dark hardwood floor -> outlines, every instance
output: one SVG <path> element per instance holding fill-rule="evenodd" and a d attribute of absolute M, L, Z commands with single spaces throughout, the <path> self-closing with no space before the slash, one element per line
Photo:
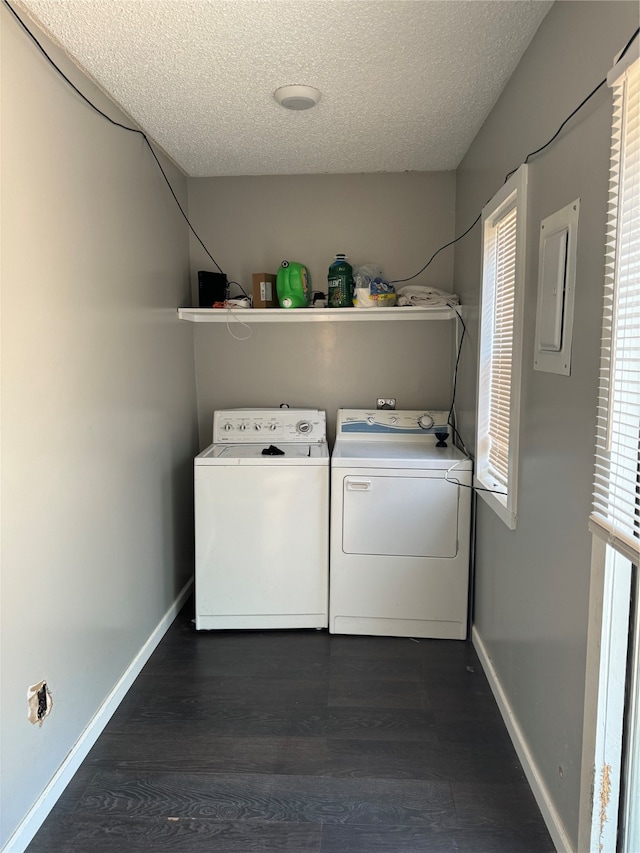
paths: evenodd
<path fill-rule="evenodd" d="M 194 632 L 190 602 L 177 618 L 28 849 L 28 853 L 165 853 L 250 853 L 257 850 L 308 853 L 552 853 L 554 847 L 529 788 L 472 645 L 467 642 L 343 636 L 314 631 Z"/>

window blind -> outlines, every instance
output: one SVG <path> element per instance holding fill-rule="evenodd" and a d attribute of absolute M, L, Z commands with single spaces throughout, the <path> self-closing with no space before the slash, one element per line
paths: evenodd
<path fill-rule="evenodd" d="M 488 503 L 510 529 L 515 529 L 517 524 L 517 494 L 519 426 L 523 319 L 528 166 L 523 164 L 506 181 L 482 211 L 482 282 L 478 372 L 476 459 L 474 483 L 481 498 Z"/>
<path fill-rule="evenodd" d="M 614 90 L 614 104 L 608 221 L 606 247 L 605 285 L 597 421 L 594 496 L 590 527 L 592 531 L 606 539 L 610 545 L 637 564 L 640 552 L 640 64 L 635 42 L 635 56 L 627 57 L 609 78 Z"/>
<path fill-rule="evenodd" d="M 507 491 L 509 476 L 509 431 L 511 403 L 512 362 L 515 295 L 515 273 L 517 208 L 513 207 L 498 222 L 490 233 L 491 246 L 489 251 L 494 258 L 493 283 L 493 307 L 493 343 L 489 366 L 490 398 L 487 429 L 488 441 L 488 475 Z"/>

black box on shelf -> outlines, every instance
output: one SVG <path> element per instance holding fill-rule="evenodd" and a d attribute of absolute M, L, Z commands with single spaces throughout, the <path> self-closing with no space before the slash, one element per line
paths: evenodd
<path fill-rule="evenodd" d="M 226 274 L 206 271 L 201 271 L 198 271 L 198 285 L 199 307 L 204 308 L 212 308 L 215 302 L 223 302 L 227 299 L 228 285 Z"/>

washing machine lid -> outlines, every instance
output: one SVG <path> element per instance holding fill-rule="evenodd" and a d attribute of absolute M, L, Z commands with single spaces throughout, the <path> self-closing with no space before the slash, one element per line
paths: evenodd
<path fill-rule="evenodd" d="M 439 470 L 447 470 L 454 465 L 460 471 L 471 470 L 472 464 L 468 456 L 454 446 L 438 447 L 433 444 L 424 442 L 376 441 L 341 440 L 337 438 L 331 457 L 331 467 L 383 468 L 394 469 L 405 468 Z"/>
<path fill-rule="evenodd" d="M 329 465 L 328 447 L 326 443 L 313 444 L 291 443 L 275 443 L 239 444 L 240 445 L 213 444 L 208 447 L 195 458 L 195 465 Z M 283 454 L 262 454 L 266 450 L 273 446 L 281 450 Z"/>

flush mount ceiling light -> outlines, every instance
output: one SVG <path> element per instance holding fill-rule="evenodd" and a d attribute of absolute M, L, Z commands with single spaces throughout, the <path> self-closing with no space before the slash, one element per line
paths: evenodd
<path fill-rule="evenodd" d="M 316 105 L 320 99 L 321 93 L 319 90 L 313 87 L 304 85 L 289 85 L 278 88 L 273 94 L 277 102 L 286 109 L 295 110 L 304 110 L 309 109 Z"/>

